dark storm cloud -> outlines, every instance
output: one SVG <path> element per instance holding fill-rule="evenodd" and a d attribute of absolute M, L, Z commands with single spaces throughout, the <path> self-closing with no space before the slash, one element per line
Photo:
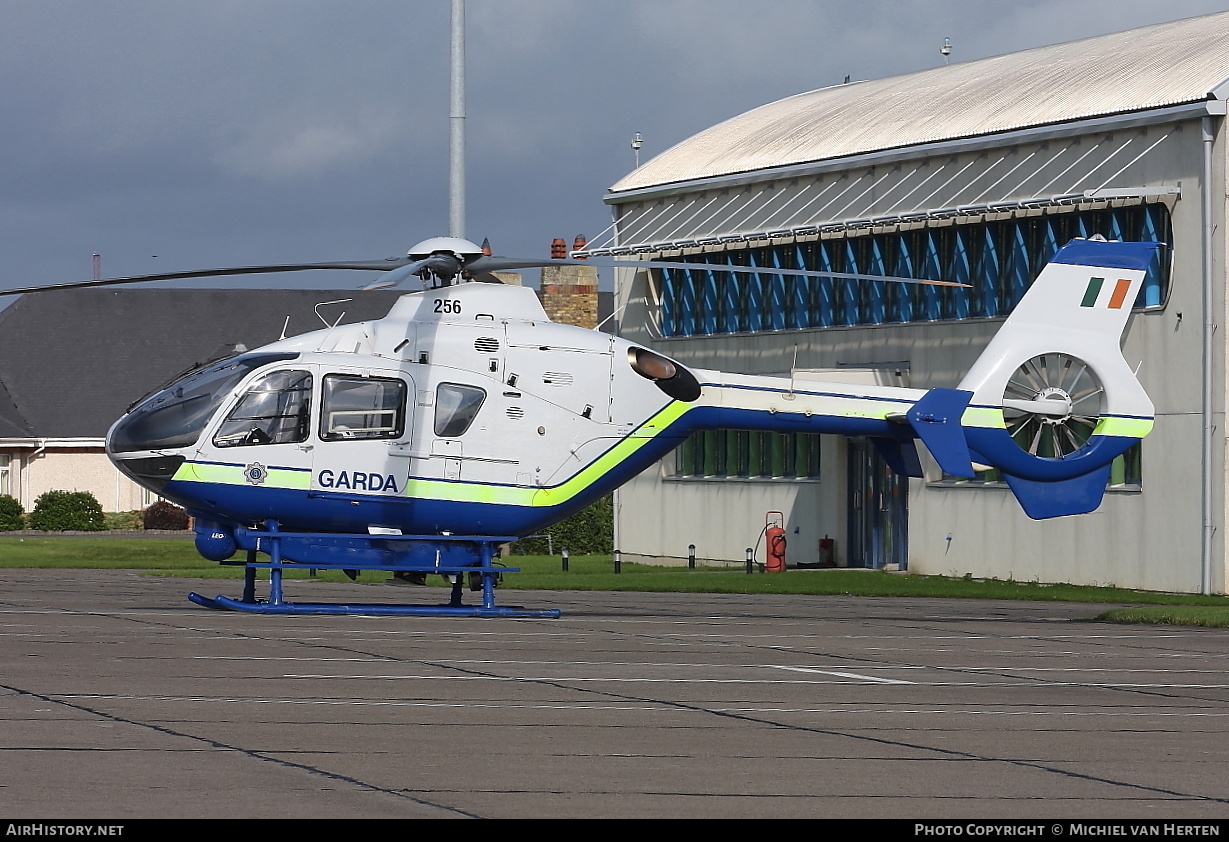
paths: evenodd
<path fill-rule="evenodd" d="M 205 2 L 0 0 L 0 150 L 0 287 L 89 277 L 91 253 L 100 251 L 108 275 L 245 263 L 383 257 L 447 230 L 448 0 L 327 2 L 272 0 Z M 573 0 L 468 0 L 468 236 L 490 237 L 501 254 L 543 255 L 552 236 L 595 235 L 610 223 L 602 196 L 632 165 L 631 134 L 644 133 L 643 160 L 717 122 L 777 98 L 843 81 L 886 76 L 936 66 L 944 36 L 955 42 L 954 60 L 962 61 L 1219 10 L 1219 4 L 1195 0 L 1106 2 L 842 2 L 698 0 L 603 2 Z"/>

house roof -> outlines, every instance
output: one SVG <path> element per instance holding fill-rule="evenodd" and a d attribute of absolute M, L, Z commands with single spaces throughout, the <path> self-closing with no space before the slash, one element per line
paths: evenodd
<path fill-rule="evenodd" d="M 51 292 L 23 296 L 0 314 L 0 437 L 101 438 L 129 405 L 191 367 L 232 352 L 237 344 L 252 349 L 279 339 L 289 315 L 287 335 L 304 333 L 323 326 L 312 310 L 317 304 L 345 298 L 353 299 L 321 310 L 332 321 L 345 312 L 345 323 L 384 317 L 400 293 L 312 290 L 130 289 Z"/>
<path fill-rule="evenodd" d="M 24 438 L 32 435 L 31 429 L 28 423 L 17 408 L 1 378 L 0 380 L 0 438 Z"/>
<path fill-rule="evenodd" d="M 793 96 L 754 109 L 701 132 L 658 155 L 613 185 L 609 201 L 618 201 L 618 194 L 657 186 L 837 159 L 850 156 L 1104 116 L 1144 111 L 1224 97 L 1222 87 L 1229 75 L 1229 13 L 1220 13 L 876 80 L 834 86 Z"/>

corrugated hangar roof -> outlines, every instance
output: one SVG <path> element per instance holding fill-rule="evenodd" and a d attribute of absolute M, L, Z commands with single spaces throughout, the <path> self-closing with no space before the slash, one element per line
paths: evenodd
<path fill-rule="evenodd" d="M 647 162 L 610 188 L 613 194 L 656 186 L 840 158 L 853 155 L 1202 101 L 1229 77 L 1229 13 L 1219 13 L 883 79 L 835 86 L 797 95 L 753 109 L 691 137 Z"/>

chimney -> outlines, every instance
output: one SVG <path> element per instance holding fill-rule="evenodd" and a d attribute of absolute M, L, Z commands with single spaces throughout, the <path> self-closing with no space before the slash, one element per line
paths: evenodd
<path fill-rule="evenodd" d="M 570 324 L 591 329 L 597 326 L 597 268 L 590 265 L 552 265 L 541 268 L 540 297 L 547 315 L 553 322 Z M 561 237 L 552 241 L 551 258 L 567 258 L 565 242 Z M 584 235 L 579 235 L 574 239 L 573 250 L 584 248 L 586 241 Z"/>

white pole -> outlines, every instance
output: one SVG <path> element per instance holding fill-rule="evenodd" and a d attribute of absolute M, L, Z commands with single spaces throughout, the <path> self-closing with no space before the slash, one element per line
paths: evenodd
<path fill-rule="evenodd" d="M 464 132 L 465 110 L 464 75 L 465 57 L 464 28 L 464 0 L 452 0 L 451 7 L 450 158 L 450 180 L 449 233 L 451 237 L 464 238 L 465 234 L 465 141 Z"/>

